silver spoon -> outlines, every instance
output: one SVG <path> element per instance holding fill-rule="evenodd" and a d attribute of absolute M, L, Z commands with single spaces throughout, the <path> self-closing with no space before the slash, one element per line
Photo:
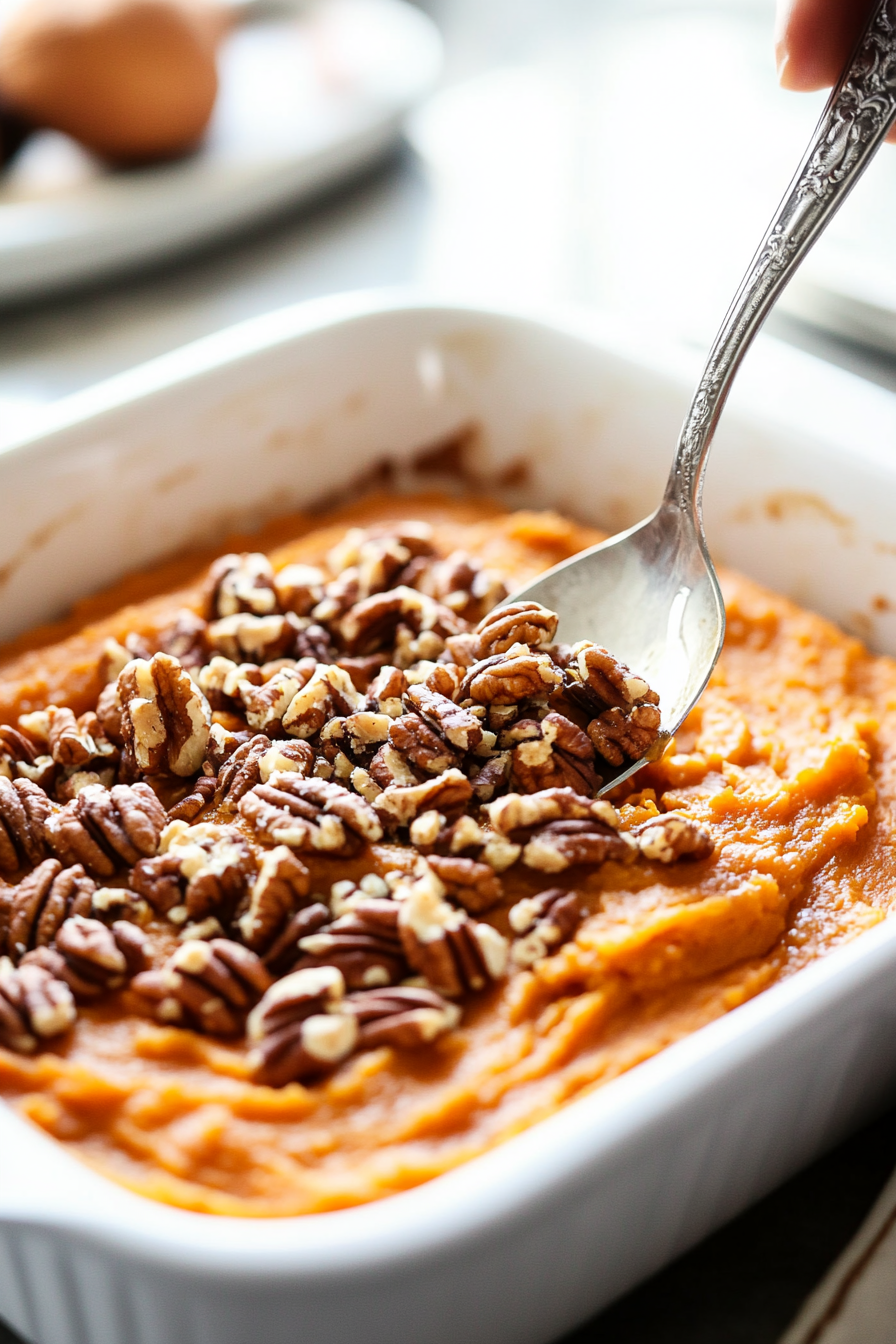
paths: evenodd
<path fill-rule="evenodd" d="M 726 626 L 723 600 L 704 536 L 701 504 L 703 475 L 712 437 L 736 371 L 751 342 L 777 298 L 885 138 L 896 115 L 896 0 L 883 0 L 877 6 L 827 104 L 804 157 L 739 288 L 709 354 L 704 371 L 684 421 L 664 496 L 657 511 L 634 527 L 552 569 L 509 600 L 534 600 L 560 614 L 558 638 L 569 644 L 587 638 L 606 647 L 649 683 L 660 696 L 661 736 L 648 755 L 606 775 L 600 792 L 607 792 L 649 760 L 657 758 L 699 698 L 720 655 Z"/>

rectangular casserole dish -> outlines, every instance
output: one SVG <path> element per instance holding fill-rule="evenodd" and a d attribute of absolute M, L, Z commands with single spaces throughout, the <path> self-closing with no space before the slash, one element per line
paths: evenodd
<path fill-rule="evenodd" d="M 889 1099 L 896 1078 L 896 921 L 889 921 L 483 1157 L 422 1187 L 364 1207 L 303 1218 L 243 1220 L 193 1214 L 145 1201 L 93 1172 L 0 1105 L 0 1315 L 35 1344 L 419 1344 L 541 1344 L 562 1334 L 782 1180 Z M 339 494 L 358 481 L 464 486 L 523 504 L 558 508 L 613 531 L 654 507 L 697 368 L 688 356 L 646 351 L 592 317 L 543 320 L 395 298 L 352 296 L 289 309 L 210 338 L 51 408 L 41 431 L 0 451 L 0 632 L 6 637 L 58 614 L 75 599 L 175 549 Z M 896 397 L 767 340 L 754 351 L 719 434 L 706 496 L 710 538 L 716 557 L 850 627 L 883 651 L 896 652 L 896 456 Z M 433 451 L 460 433 L 461 450 Z"/>

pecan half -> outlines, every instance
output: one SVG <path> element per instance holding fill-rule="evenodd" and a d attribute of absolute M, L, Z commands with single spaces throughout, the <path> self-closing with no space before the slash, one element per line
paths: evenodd
<path fill-rule="evenodd" d="M 29 780 L 19 779 L 12 781 L 0 774 L 0 871 L 15 872 L 23 863 L 36 864 L 44 858 L 46 851 L 44 836 L 45 828 L 52 815 L 53 807 L 43 790 Z"/>
<path fill-rule="evenodd" d="M 559 616 L 535 602 L 522 601 L 504 606 L 489 612 L 478 624 L 476 631 L 479 641 L 479 657 L 483 659 L 508 652 L 514 645 L 538 646 L 549 645 L 553 640 L 559 621 Z"/>
<path fill-rule="evenodd" d="M 511 945 L 510 958 L 516 965 L 527 967 L 546 957 L 559 946 L 571 938 L 579 926 L 586 912 L 581 907 L 578 892 L 555 887 L 541 892 L 534 896 L 524 898 L 511 907 L 508 916 L 510 927 L 518 936 Z"/>
<path fill-rule="evenodd" d="M 139 773 L 152 774 L 167 771 L 179 776 L 187 776 L 198 772 L 202 765 L 208 743 L 211 714 L 208 702 L 178 660 L 167 654 L 157 652 L 150 661 L 138 659 L 127 665 L 118 678 L 118 696 L 122 709 L 122 734 L 134 767 Z"/>
<path fill-rule="evenodd" d="M 547 654 L 533 652 L 526 645 L 514 644 L 505 652 L 481 660 L 470 667 L 458 692 L 458 701 L 470 699 L 478 703 L 490 705 L 514 705 L 523 700 L 544 701 L 562 684 L 563 674 Z"/>
<path fill-rule="evenodd" d="M 23 957 L 22 965 L 39 965 L 69 986 L 77 1002 L 89 1002 L 123 987 L 128 977 L 143 971 L 147 958 L 147 945 L 144 933 L 131 922 L 117 921 L 110 927 L 97 920 L 77 915 L 66 920 L 60 928 L 53 947 L 41 947 Z"/>
<path fill-rule="evenodd" d="M 370 653 L 394 643 L 399 624 L 406 625 L 413 634 L 419 636 L 425 632 L 443 638 L 464 632 L 465 623 L 450 609 L 421 593 L 404 585 L 400 585 L 385 592 L 378 592 L 355 603 L 339 623 L 339 632 L 348 653 Z"/>
<path fill-rule="evenodd" d="M 246 894 L 255 872 L 255 863 L 245 838 L 236 827 L 211 823 L 200 823 L 190 826 L 182 821 L 172 821 L 166 827 L 160 841 L 160 854 L 137 863 L 131 875 L 131 886 L 157 913 L 164 914 L 173 922 L 199 921 L 212 914 L 227 923 Z"/>
<path fill-rule="evenodd" d="M 351 910 L 313 933 L 301 937 L 297 945 L 302 955 L 294 969 L 326 965 L 338 967 L 349 989 L 364 989 L 393 984 L 408 974 L 398 928 L 399 907 L 393 900 L 368 899 L 353 902 Z"/>
<path fill-rule="evenodd" d="M 611 805 L 602 800 L 589 800 L 568 788 L 554 788 L 530 795 L 510 794 L 488 805 L 486 810 L 496 831 L 524 846 L 522 856 L 525 866 L 546 872 L 559 872 L 574 864 L 598 865 L 611 860 L 627 864 L 637 857 L 637 845 L 627 834 L 617 832 L 618 817 Z"/>
<path fill-rule="evenodd" d="M 267 782 L 273 773 L 279 771 L 294 772 L 303 777 L 310 774 L 314 764 L 314 752 L 306 742 L 298 741 L 273 743 L 265 734 L 258 734 L 236 749 L 219 772 L 215 797 L 216 805 L 225 813 L 237 812 L 240 800 L 257 784 Z"/>
<path fill-rule="evenodd" d="M 310 874 L 304 864 L 285 846 L 278 846 L 263 854 L 260 870 L 251 890 L 248 908 L 238 921 L 238 928 L 245 944 L 259 953 L 268 948 L 278 933 L 296 910 L 305 903 L 310 889 Z"/>
<path fill-rule="evenodd" d="M 359 1025 L 358 1048 L 388 1047 L 413 1048 L 429 1043 L 458 1025 L 461 1014 L 460 1008 L 431 989 L 413 987 L 392 987 L 356 992 L 346 996 L 344 1009 L 353 1014 Z"/>
<path fill-rule="evenodd" d="M 678 812 L 668 812 L 648 820 L 633 828 L 630 833 L 636 841 L 641 855 L 651 861 L 670 864 L 682 858 L 687 858 L 695 861 L 705 859 L 713 853 L 714 843 L 709 833 L 692 819 Z"/>
<path fill-rule="evenodd" d="M 500 576 L 485 569 L 477 558 L 462 551 L 455 551 L 443 560 L 431 562 L 422 570 L 414 585 L 466 619 L 476 622 L 507 596 L 507 588 Z"/>
<path fill-rule="evenodd" d="M 40 1042 L 62 1034 L 74 1024 L 77 1012 L 71 991 L 67 985 L 39 966 L 32 965 L 15 968 L 8 958 L 0 957 L 0 1045 L 19 1053 L 30 1054 L 37 1050 Z"/>
<path fill-rule="evenodd" d="M 111 877 L 121 863 L 132 866 L 143 857 L 155 854 L 167 817 L 155 794 L 145 783 L 117 785 L 110 790 L 98 785 L 89 785 L 81 790 L 75 798 L 46 821 L 45 832 L 48 845 L 65 866 L 80 864 L 95 877 Z"/>
<path fill-rule="evenodd" d="M 389 740 L 392 747 L 417 769 L 432 775 L 439 775 L 450 768 L 458 766 L 462 758 L 461 753 L 450 745 L 419 715 L 410 713 L 390 721 Z"/>
<path fill-rule="evenodd" d="M 214 938 L 209 941 L 192 939 L 181 943 L 160 969 L 141 973 L 131 982 L 131 988 L 152 1002 L 156 1018 L 165 1023 L 183 1025 L 214 1035 L 237 1035 L 242 1029 L 245 1014 L 271 987 L 271 976 L 255 953 L 239 944 L 224 938 Z"/>
<path fill-rule="evenodd" d="M 593 717 L 587 731 L 598 753 L 612 765 L 619 766 L 627 759 L 639 759 L 659 737 L 661 719 L 658 697 L 643 678 L 632 673 L 628 667 L 605 649 L 588 641 L 581 641 L 570 648 L 564 676 L 564 695 L 573 704 Z"/>
<path fill-rule="evenodd" d="M 621 766 L 627 760 L 639 760 L 658 739 L 661 721 L 660 711 L 656 704 L 648 703 L 634 706 L 628 713 L 614 707 L 605 711 L 589 723 L 587 731 L 598 754 L 612 765 Z"/>
<path fill-rule="evenodd" d="M 474 753 L 483 744 L 483 730 L 479 719 L 467 709 L 462 708 L 446 696 L 421 684 L 410 687 L 406 695 L 406 702 L 457 750 L 463 753 Z"/>
<path fill-rule="evenodd" d="M 503 732 L 499 740 L 500 747 L 511 748 L 510 783 L 516 790 L 529 793 L 556 787 L 571 787 L 577 792 L 590 797 L 597 791 L 601 781 L 593 766 L 595 751 L 589 737 L 570 720 L 561 714 L 551 712 L 541 720 L 521 719 Z"/>
<path fill-rule="evenodd" d="M 210 568 L 204 590 L 204 612 L 208 619 L 231 616 L 243 611 L 262 616 L 277 612 L 278 603 L 273 570 L 267 557 L 261 553 L 231 553 L 218 558 Z"/>
<path fill-rule="evenodd" d="M 285 926 L 275 940 L 263 955 L 263 962 L 275 976 L 280 976 L 293 969 L 300 955 L 299 943 L 301 939 L 318 931 L 332 920 L 332 911 L 320 900 L 312 899 L 312 903 L 305 906 L 292 915 Z"/>
<path fill-rule="evenodd" d="M 247 1033 L 252 1049 L 249 1058 L 257 1082 L 274 1087 L 321 1074 L 336 1066 L 354 1050 L 359 1034 L 357 1017 L 344 1009 L 345 984 L 342 976 L 336 967 L 324 966 L 294 972 L 274 984 L 248 1016 Z"/>
<path fill-rule="evenodd" d="M 346 716 L 360 710 L 365 698 L 356 691 L 348 673 L 334 664 L 319 665 L 306 684 L 296 692 L 282 715 L 282 728 L 290 736 L 308 739 L 318 733 L 327 721 L 335 715 Z"/>
<path fill-rule="evenodd" d="M 447 816 L 456 816 L 472 798 L 473 792 L 470 782 L 457 768 L 450 768 L 431 780 L 408 786 L 388 785 L 376 799 L 374 804 L 377 814 L 387 826 L 407 826 L 424 811 L 435 810 Z"/>
<path fill-rule="evenodd" d="M 488 924 L 473 922 L 464 911 L 458 910 L 443 899 L 444 889 L 433 873 L 415 880 L 399 893 L 399 931 L 409 966 L 425 977 L 430 987 L 450 998 L 481 989 L 504 974 L 507 960 L 507 940 Z"/>
<path fill-rule="evenodd" d="M 376 813 L 364 799 L 335 783 L 316 778 L 303 779 L 294 774 L 276 772 L 267 783 L 255 786 L 240 802 L 239 812 L 244 821 L 251 826 L 259 839 L 271 844 L 284 844 L 296 850 L 316 850 L 336 856 L 348 856 L 357 852 L 364 841 L 379 841 L 384 831 Z"/>
<path fill-rule="evenodd" d="M 92 907 L 92 898 L 97 886 L 80 865 L 64 869 L 57 859 L 46 860 L 33 870 L 15 887 L 9 889 L 5 923 L 6 927 L 5 940 L 0 926 L 0 954 L 5 952 L 17 962 L 29 949 L 50 944 L 64 921 L 71 915 L 90 915 Z"/>
<path fill-rule="evenodd" d="M 459 903 L 470 913 L 478 914 L 490 909 L 501 899 L 503 892 L 500 880 L 488 864 L 464 856 L 431 854 L 426 860 L 442 883 L 448 896 Z"/>

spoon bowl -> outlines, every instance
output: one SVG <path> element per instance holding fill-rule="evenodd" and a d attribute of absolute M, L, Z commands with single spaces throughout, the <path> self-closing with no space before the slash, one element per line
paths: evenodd
<path fill-rule="evenodd" d="M 784 287 L 881 145 L 896 118 L 896 0 L 879 0 L 826 106 L 801 163 L 764 236 L 715 339 L 683 425 L 663 501 L 656 512 L 636 526 L 552 569 L 509 599 L 536 601 L 559 615 L 558 638 L 569 645 L 585 638 L 606 647 L 659 695 L 662 731 L 647 755 L 603 775 L 600 793 L 606 793 L 664 750 L 705 687 L 721 651 L 725 629 L 724 603 L 705 539 L 701 505 L 703 476 L 712 438 L 734 376 L 750 344 Z"/>

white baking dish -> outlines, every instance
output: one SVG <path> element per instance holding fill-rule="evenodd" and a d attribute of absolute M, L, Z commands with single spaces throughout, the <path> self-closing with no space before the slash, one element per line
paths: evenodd
<path fill-rule="evenodd" d="M 0 1317 L 38 1344 L 533 1344 L 555 1338 L 783 1179 L 887 1099 L 896 1076 L 896 921 L 880 927 L 487 1155 L 425 1186 L 363 1208 L 301 1219 L 241 1220 L 195 1215 L 150 1203 L 103 1179 L 0 1105 Z M 469 474 L 491 491 L 512 462 L 525 461 L 528 477 L 512 501 L 558 506 L 612 528 L 633 521 L 655 503 L 694 371 L 690 359 L 630 353 L 627 342 L 590 319 L 548 324 L 466 309 L 348 298 L 291 309 L 211 338 L 55 407 L 42 434 L 1 451 L 0 622 L 6 635 L 53 615 L 75 598 L 172 549 L 232 525 L 321 500 L 388 457 L 404 482 L 416 451 L 471 423 Z M 768 341 L 756 351 L 728 412 L 710 473 L 706 507 L 715 554 L 866 634 L 882 648 L 896 649 L 896 625 L 874 598 L 896 596 L 896 398 Z"/>

